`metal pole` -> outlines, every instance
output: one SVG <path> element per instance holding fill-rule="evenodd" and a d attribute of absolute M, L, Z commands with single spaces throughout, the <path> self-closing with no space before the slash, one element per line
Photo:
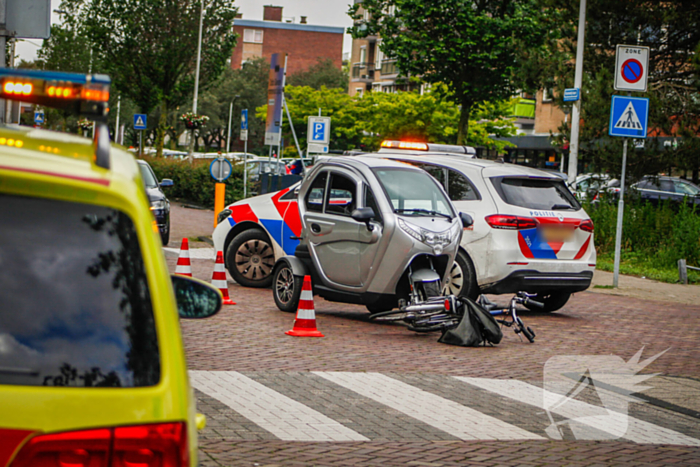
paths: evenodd
<path fill-rule="evenodd" d="M 230 143 L 231 131 L 232 117 L 233 99 L 230 104 L 227 135 L 227 141 L 226 150 L 227 156 L 230 152 Z"/>
<path fill-rule="evenodd" d="M 200 65 L 201 55 L 202 35 L 204 8 L 204 0 L 201 0 L 201 6 L 199 27 L 197 52 L 194 87 L 193 108 L 192 110 L 193 114 L 197 114 L 198 89 L 199 83 Z M 193 157 L 195 138 L 195 131 L 194 127 L 191 131 L 189 152 L 188 156 L 191 162 Z"/>
<path fill-rule="evenodd" d="M 114 139 L 115 143 L 120 144 L 122 143 L 119 140 L 119 130 L 120 110 L 120 105 L 121 97 L 119 94 L 118 98 L 117 111 L 115 129 L 115 135 Z"/>
<path fill-rule="evenodd" d="M 247 196 L 247 138 L 244 143 L 244 198 L 248 197 Z"/>
<path fill-rule="evenodd" d="M 628 142 L 628 138 L 624 138 L 623 148 L 622 169 L 620 184 L 617 218 L 615 246 L 614 267 L 613 285 L 614 289 L 618 287 L 619 270 L 621 250 L 621 244 L 623 223 L 624 203 L 625 177 L 626 169 L 626 162 Z"/>
<path fill-rule="evenodd" d="M 143 157 L 143 130 L 139 130 L 139 157 Z"/>
<path fill-rule="evenodd" d="M 577 171 L 579 144 L 579 129 L 580 119 L 581 101 L 583 97 L 583 93 L 579 90 L 579 100 L 574 103 L 572 113 L 570 147 L 570 152 L 568 172 L 568 178 L 570 183 L 574 184 L 577 175 Z M 586 9 L 586 0 L 580 0 L 580 6 L 577 45 L 574 87 L 580 90 L 582 86 L 583 56 L 585 46 L 584 41 Z"/>
<path fill-rule="evenodd" d="M 277 155 L 278 161 L 282 156 L 282 145 L 283 141 L 282 134 L 283 124 L 284 112 L 281 112 L 280 119 L 280 138 L 278 142 L 278 150 Z M 288 58 L 288 54 L 285 54 L 285 60 L 284 64 L 282 81 L 281 86 L 282 90 L 281 95 L 282 103 L 284 103 L 284 90 L 286 82 L 286 70 Z M 277 168 L 274 172 L 277 173 Z"/>
<path fill-rule="evenodd" d="M 295 131 L 289 110 L 283 92 L 282 99 L 283 105 L 286 111 L 291 130 L 294 140 L 299 156 L 302 165 L 302 169 L 305 170 L 303 158 Z"/>
<path fill-rule="evenodd" d="M 0 35 L 0 68 L 5 68 L 6 66 L 5 60 L 6 46 L 6 38 L 5 34 L 6 26 L 6 0 L 0 0 L 0 29 L 4 31 Z M 5 123 L 5 112 L 7 101 L 3 99 L 0 99 L 0 123 Z"/>

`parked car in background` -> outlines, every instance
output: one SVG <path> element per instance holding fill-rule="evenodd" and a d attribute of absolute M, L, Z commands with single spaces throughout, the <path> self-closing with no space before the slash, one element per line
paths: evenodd
<path fill-rule="evenodd" d="M 163 179 L 160 183 L 149 164 L 143 160 L 137 160 L 138 164 L 148 197 L 150 204 L 150 208 L 156 220 L 161 239 L 163 245 L 167 246 L 169 242 L 170 230 L 170 203 L 162 189 L 165 187 L 171 187 L 175 183 L 170 179 Z"/>
<path fill-rule="evenodd" d="M 546 311 L 554 311 L 564 306 L 572 293 L 589 288 L 597 255 L 593 243 L 593 223 L 560 177 L 533 168 L 465 157 L 464 147 L 455 145 L 455 154 L 449 154 L 450 146 L 441 145 L 440 152 L 412 147 L 404 151 L 398 148 L 365 155 L 399 160 L 425 170 L 443 186 L 457 209 L 470 215 L 474 221 L 473 226 L 464 231 L 459 252 L 447 278 L 447 292 L 475 298 L 480 293 L 504 294 L 522 291 L 537 293 L 536 300 L 544 302 Z M 235 280 L 244 286 L 267 287 L 272 283 L 272 269 L 276 260 L 285 255 L 293 255 L 302 232 L 294 185 L 281 191 L 239 201 L 229 206 L 219 214 L 219 224 L 213 235 L 215 247 L 225 252 L 226 266 Z"/>
<path fill-rule="evenodd" d="M 569 187 L 579 200 L 593 200 L 600 191 L 605 189 L 607 185 L 612 179 L 609 174 L 599 173 L 588 173 L 577 176 L 575 182 L 569 184 Z"/>
<path fill-rule="evenodd" d="M 641 199 L 656 204 L 662 201 L 681 202 L 685 202 L 691 204 L 700 205 L 700 187 L 686 180 L 676 177 L 647 175 L 630 187 L 631 191 L 638 194 Z"/>

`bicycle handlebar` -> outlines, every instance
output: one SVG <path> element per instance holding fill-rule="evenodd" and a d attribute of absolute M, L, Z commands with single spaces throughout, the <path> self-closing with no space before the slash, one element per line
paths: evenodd
<path fill-rule="evenodd" d="M 537 301 L 533 300 L 530 298 L 526 298 L 523 302 L 523 304 L 530 305 L 532 305 L 540 308 L 544 308 L 544 303 Z"/>

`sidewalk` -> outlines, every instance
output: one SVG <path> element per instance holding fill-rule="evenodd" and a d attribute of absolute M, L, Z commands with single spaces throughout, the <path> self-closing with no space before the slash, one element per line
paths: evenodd
<path fill-rule="evenodd" d="M 619 275 L 619 287 L 615 289 L 609 288 L 596 288 L 595 285 L 604 286 L 611 286 L 613 282 L 613 273 L 597 270 L 595 270 L 591 287 L 586 291 L 588 292 L 637 298 L 645 300 L 666 301 L 687 305 L 696 306 L 700 306 L 700 285 L 688 285 L 664 283 L 648 279 L 643 279 L 635 276 Z"/>

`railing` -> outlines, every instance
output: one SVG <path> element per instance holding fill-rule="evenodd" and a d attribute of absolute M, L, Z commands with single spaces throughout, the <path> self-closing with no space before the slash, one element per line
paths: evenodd
<path fill-rule="evenodd" d="M 352 69 L 352 79 L 365 79 L 370 80 L 374 79 L 374 64 L 364 62 L 354 63 Z"/>
<path fill-rule="evenodd" d="M 381 62 L 381 74 L 384 75 L 388 75 L 397 74 L 398 72 L 398 68 L 395 60 L 385 60 Z"/>

